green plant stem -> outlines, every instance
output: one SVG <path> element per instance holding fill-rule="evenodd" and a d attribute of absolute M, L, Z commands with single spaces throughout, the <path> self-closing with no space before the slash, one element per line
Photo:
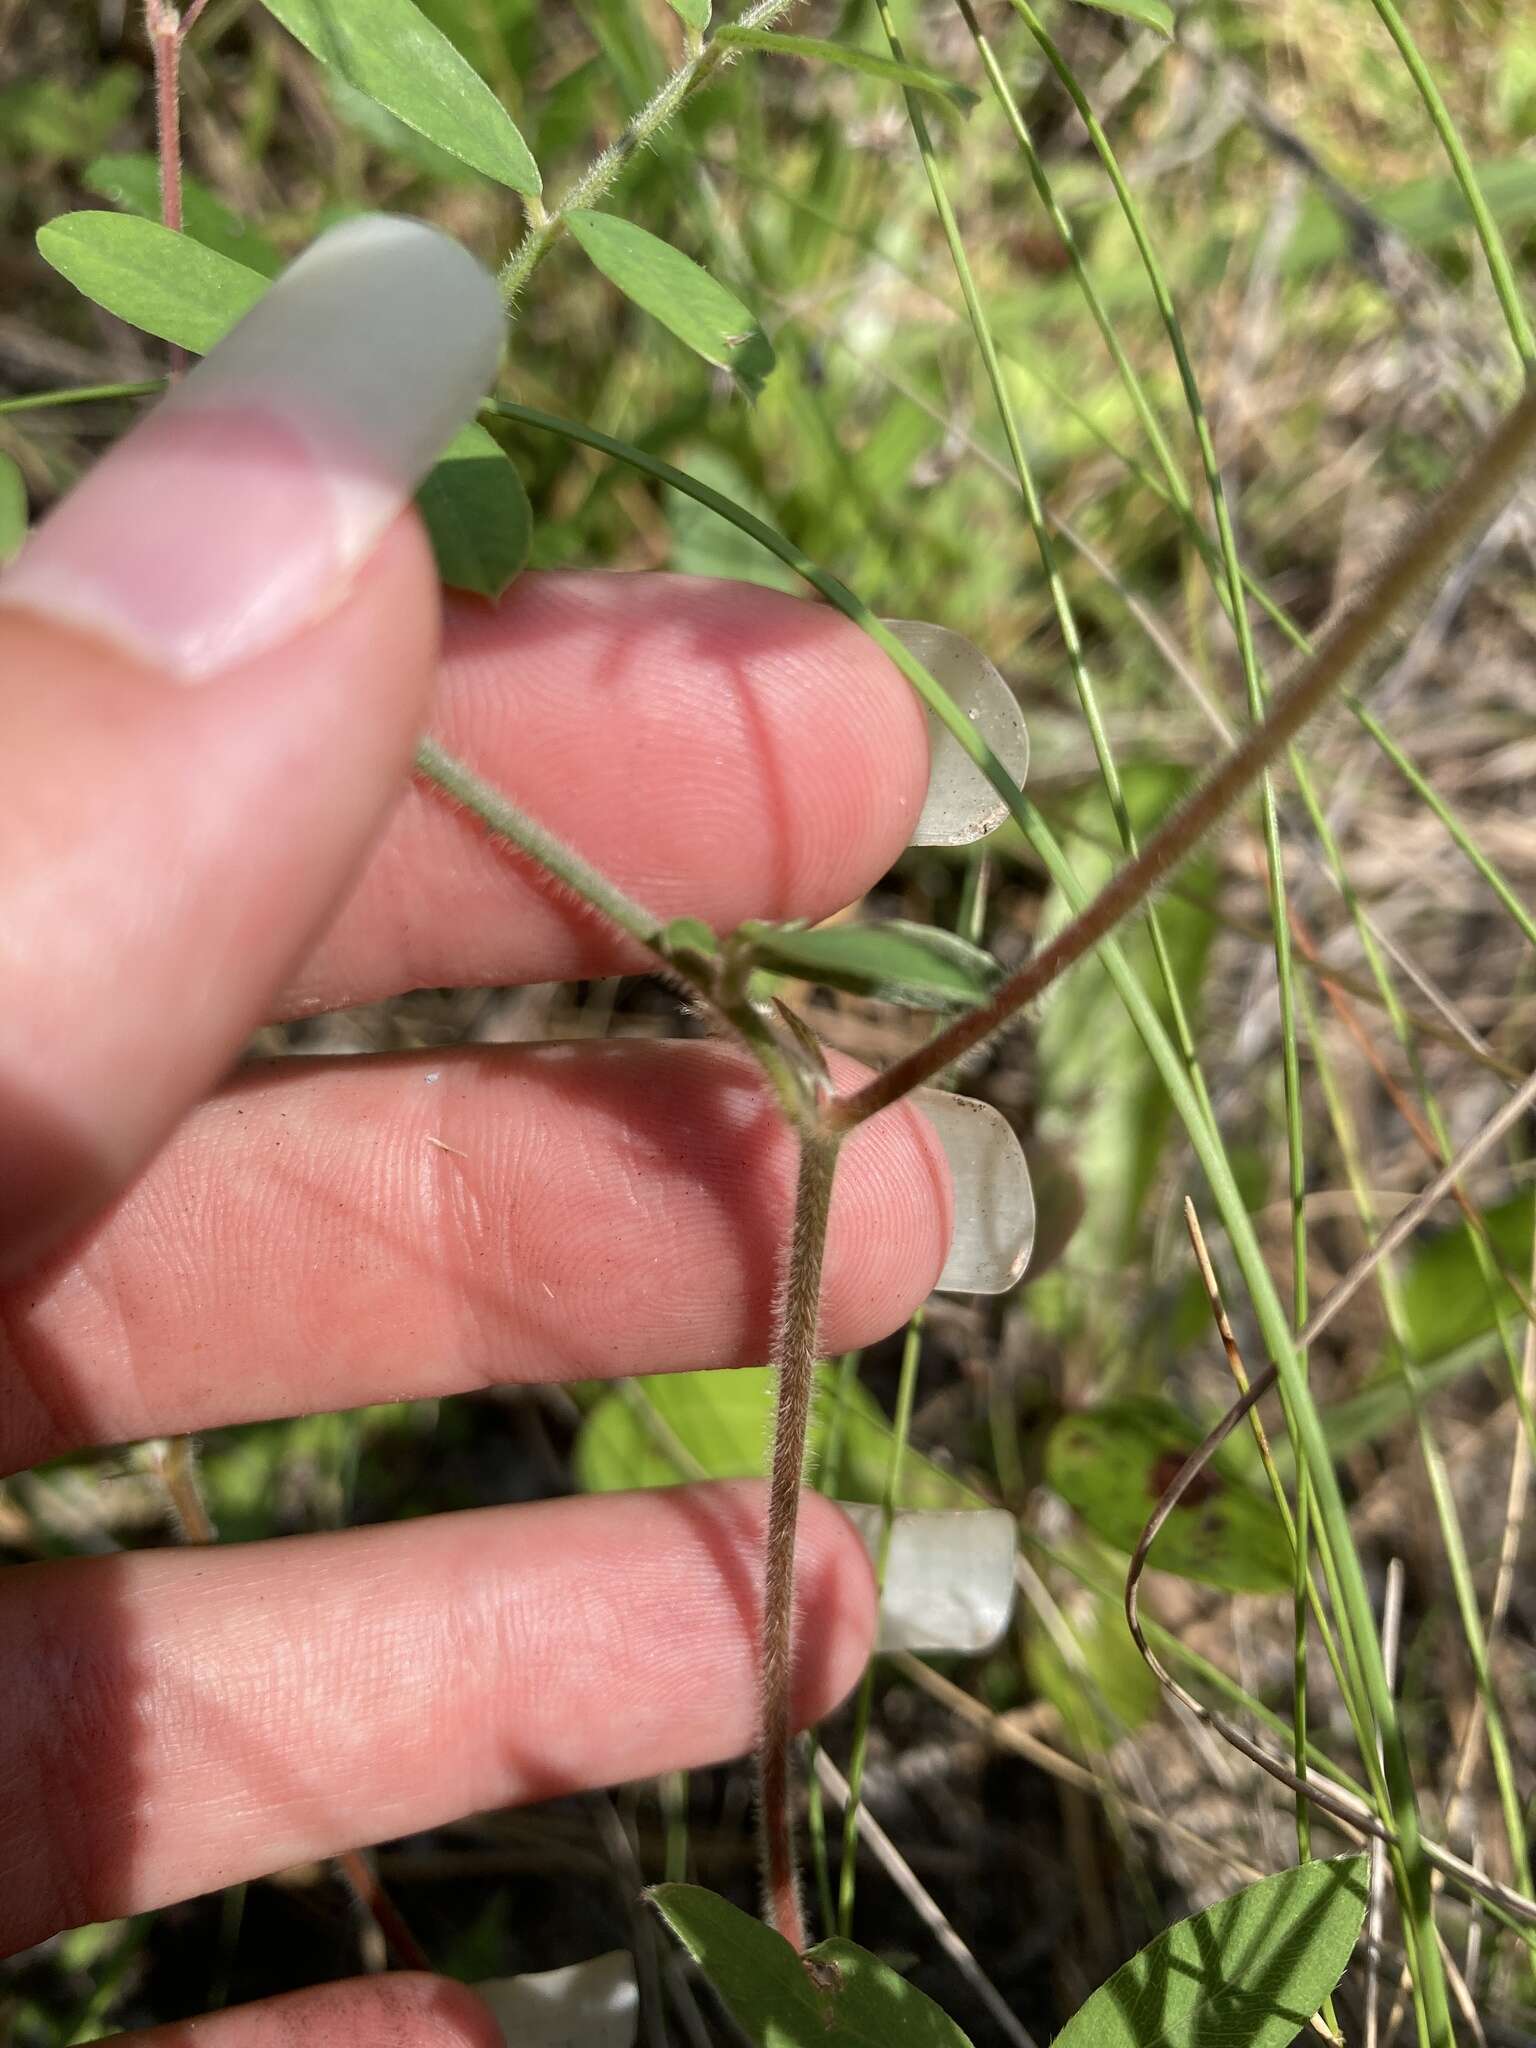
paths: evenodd
<path fill-rule="evenodd" d="M 817 1763 L 821 1753 L 815 1730 L 810 1730 L 806 1738 L 806 1753 L 809 1767 L 806 1780 L 807 1824 L 820 1927 L 824 1933 L 836 1925 L 836 1911 L 832 1891 L 826 1808 Z"/>
<path fill-rule="evenodd" d="M 1536 918 L 1492 861 L 1487 858 L 1453 808 L 1447 804 L 1413 760 L 1365 705 L 1346 693 L 1343 702 L 1417 796 L 1429 808 L 1502 905 L 1529 945 L 1536 949 Z"/>
<path fill-rule="evenodd" d="M 1501 232 L 1483 194 L 1470 159 L 1436 81 L 1417 48 L 1393 0 L 1372 0 L 1375 10 L 1392 39 L 1418 91 L 1468 206 L 1512 343 L 1528 375 L 1536 369 L 1536 342 Z"/>
<path fill-rule="evenodd" d="M 1036 383 L 1137 483 L 1173 510 L 1211 575 L 1216 593 L 1225 610 L 1227 595 L 1218 548 L 1199 521 L 1182 476 L 1170 460 L 1160 478 L 1104 431 L 1101 422 L 1045 369 L 1039 354 L 1001 347 L 1002 359 Z M 1432 810 L 1460 849 L 1514 917 L 1529 942 L 1536 947 L 1536 925 L 1515 891 L 1409 757 L 1350 693 L 1342 692 L 1339 700 L 1388 757 L 1420 799 Z M 775 194 L 785 204 L 819 222 L 885 264 L 916 292 L 931 299 L 953 318 L 955 309 L 872 237 L 848 227 L 834 215 L 740 163 L 732 167 L 737 176 Z M 1244 591 L 1299 655 L 1310 656 L 1313 642 L 1239 557 L 1239 574 Z M 1142 408 L 1135 399 L 1140 384 L 1126 387 L 1139 416 Z M 1151 436 L 1155 447 L 1167 445 L 1160 431 Z M 998 462 L 990 451 L 983 451 L 989 461 Z"/>
<path fill-rule="evenodd" d="M 778 1373 L 761 1628 L 758 1805 L 766 1918 L 799 1952 L 806 1947 L 790 1790 L 794 1632 L 794 1570 L 798 1513 L 817 1352 L 817 1328 L 826 1233 L 840 1140 L 810 1125 L 800 1131 L 800 1159 L 791 1245 L 775 1360 Z"/>
<path fill-rule="evenodd" d="M 1458 548 L 1478 532 L 1508 495 L 1536 444 L 1536 393 L 1529 390 L 1445 492 L 1426 509 L 1380 571 L 1317 643 L 1312 657 L 1276 697 L 1268 717 L 1245 736 L 1083 911 L 988 1000 L 834 1106 L 830 1119 L 845 1131 L 925 1083 L 981 1042 L 1042 993 L 1070 966 L 1092 950 L 1174 870 L 1220 821 L 1264 769 L 1278 757 L 1412 600 L 1426 589 Z M 966 720 L 955 735 L 1007 800 L 1018 793 Z"/>
<path fill-rule="evenodd" d="M 848 1797 L 845 1807 L 840 1859 L 836 1928 L 841 1937 L 851 1940 L 854 1903 L 861 1794 L 873 1700 L 874 1661 L 867 1663 L 856 1700 L 848 1769 Z M 920 1308 L 909 1321 L 904 1340 L 890 1454 L 882 1495 L 882 1530 L 875 1567 L 876 1587 L 883 1592 L 900 1487 L 901 1472 L 914 1405 L 925 1318 Z"/>
<path fill-rule="evenodd" d="M 820 1490 L 836 1498 L 839 1487 L 846 1419 L 851 1393 L 858 1383 L 859 1351 L 842 1354 L 837 1363 L 837 1376 L 828 1405 L 826 1426 L 822 1437 L 819 1462 L 814 1481 Z M 830 1915 L 826 1924 L 830 1927 L 832 1920 Z"/>
<path fill-rule="evenodd" d="M 671 974 L 680 971 L 670 957 L 660 952 L 658 941 L 665 921 L 642 906 L 431 738 L 421 741 L 415 759 L 415 771 L 480 819 L 494 834 L 512 844 L 647 950 L 656 953 Z"/>
<path fill-rule="evenodd" d="M 1228 609 L 1250 698 L 1256 694 L 1257 666 L 1246 609 L 1242 576 L 1229 509 L 1206 414 L 1168 280 L 1104 129 L 1070 67 L 1027 0 L 1009 0 L 1073 102 L 1107 174 L 1136 247 L 1170 345 L 1196 441 L 1216 523 L 1219 552 L 1228 592 Z M 1170 464 L 1164 466 L 1176 495 L 1183 487 Z M 1159 436 L 1153 448 L 1166 448 Z"/>
<path fill-rule="evenodd" d="M 154 396 L 166 390 L 167 381 L 164 377 L 125 383 L 112 383 L 55 390 L 0 399 L 0 415 L 84 403 Z"/>
<path fill-rule="evenodd" d="M 556 206 L 533 224 L 501 269 L 498 280 L 504 302 L 510 305 L 565 227 L 570 213 L 593 206 L 690 98 L 709 83 L 714 74 L 741 51 L 712 38 L 698 47 L 690 47 L 687 57 L 633 117 L 613 143 L 597 157 Z M 755 0 L 733 26 L 741 28 L 762 28 L 789 9 L 794 0 Z"/>
<path fill-rule="evenodd" d="M 659 1795 L 664 1821 L 665 1842 L 664 1855 L 664 1878 L 668 1883 L 682 1883 L 688 1880 L 689 1845 L 688 1807 L 690 1778 L 688 1771 L 669 1771 L 660 1780 Z"/>
<path fill-rule="evenodd" d="M 1178 512 L 1193 525 L 1194 508 L 1159 423 L 1091 279 L 1012 92 L 968 0 L 956 0 L 1041 201 L 1067 255 L 1080 290 L 1151 445 Z M 1252 718 L 1262 717 L 1264 700 L 1256 654 L 1248 628 L 1243 583 L 1232 524 L 1207 421 L 1168 286 L 1102 130 L 1092 128 L 1141 252 L 1171 343 L 1195 429 L 1217 523 L 1229 612 L 1234 618 Z M 1293 1321 L 1300 1329 L 1307 1312 L 1304 1147 L 1291 954 L 1278 816 L 1272 784 L 1265 775 L 1260 790 L 1280 1004 L 1294 1280 Z M 1308 1567 L 1305 1471 L 1299 1477 L 1300 1531 L 1292 1530 L 1296 1565 L 1295 1614 L 1294 1758 L 1298 1776 L 1306 1770 L 1306 1617 L 1308 1600 L 1322 1615 Z M 1208 1117 L 1214 1116 L 1155 915 L 1149 905 L 1148 918 L 1159 966 L 1173 1001 L 1174 1028 Z M 1305 1800 L 1297 1802 L 1298 1847 L 1304 1859 L 1310 1852 L 1310 1813 Z M 1000 368 L 983 350 L 990 380 L 1003 392 Z M 1103 770 L 1105 750 L 1092 717 L 1089 729 Z M 961 256 L 955 257 L 969 310 L 972 300 Z M 1000 398 L 1006 430 L 1011 424 L 1011 408 Z M 1136 852 L 1135 839 L 1122 827 L 1127 850 Z M 1284 1492 L 1270 1465 L 1278 1500 L 1284 1505 Z M 1113 805 L 1118 787 L 1106 779 Z"/>
<path fill-rule="evenodd" d="M 508 400 L 486 400 L 478 416 L 494 429 L 495 421 L 508 421 L 584 445 L 684 494 L 748 535 L 799 576 L 879 645 L 924 701 L 965 728 L 964 746 L 981 762 L 998 787 L 1018 799 L 1019 793 L 1006 771 L 923 664 L 848 587 L 777 530 L 721 492 L 641 448 L 591 426 Z"/>
<path fill-rule="evenodd" d="M 1307 1744 L 1304 1699 L 1306 1623 L 1310 1609 L 1368 1772 L 1377 1761 L 1377 1746 L 1371 1736 L 1358 1665 L 1347 1632 L 1341 1648 L 1307 1565 L 1308 1552 L 1292 1510 L 1256 1405 L 1250 1411 L 1250 1421 L 1260 1458 L 1295 1565 L 1293 1592 L 1300 1690 L 1293 1698 L 1292 1747 L 1296 1775 L 1304 1785 L 1307 1775 Z M 1241 1396 L 1249 1396 L 1251 1384 L 1228 1319 L 1193 1202 L 1186 1198 L 1186 1216 L 1197 1258 L 1230 1369 Z M 1310 1840 L 1309 1807 L 1303 1797 L 1297 1801 L 1299 1847 L 1304 1861 Z M 1325 1548 L 1321 1560 L 1335 1607 L 1339 1600 L 1336 1565 Z M 1306 1356 L 1306 1344 L 1298 1337 L 1295 1348 L 1299 1366 Z M 1307 1473 L 1303 1464 L 1298 1473 L 1298 1492 L 1305 1488 Z M 1374 1789 L 1383 1794 L 1385 1786 L 1377 1783 Z M 1298 1714 L 1296 1698 L 1304 1704 Z"/>
<path fill-rule="evenodd" d="M 1246 591 L 1231 512 L 1205 408 L 1168 279 L 1104 129 L 1072 72 L 1027 0 L 1011 0 L 1077 108 L 1107 174 L 1141 260 L 1170 347 L 1193 430 L 1215 522 L 1220 572 L 1205 554 L 1235 636 L 1250 717 L 1256 724 L 1264 716 L 1266 693 L 1248 616 Z M 1292 951 L 1278 809 L 1273 784 L 1267 771 L 1258 780 L 1279 1005 L 1295 1285 L 1294 1323 L 1300 1328 L 1306 1317 L 1305 1157 Z M 1075 253 L 1069 225 L 1055 204 L 1041 170 L 1034 180 L 1074 262 L 1074 271 L 1149 438 L 1177 509 L 1197 526 L 1187 490 L 1126 357 Z M 1032 171 L 1037 160 L 1020 121 L 1012 122 Z M 993 79 L 1007 110 L 1013 103 L 999 72 Z M 1305 1547 L 1298 1554 L 1298 1571 L 1305 1572 Z M 969 0 L 957 0 L 969 23 Z M 1293 758 L 1293 769 L 1304 778 L 1304 764 Z"/>
<path fill-rule="evenodd" d="M 1502 1711 L 1493 1684 L 1487 1645 L 1454 1493 L 1426 1411 L 1418 1371 L 1414 1364 L 1407 1312 L 1395 1266 L 1389 1257 L 1375 1267 L 1375 1281 L 1410 1398 L 1419 1446 L 1452 1582 L 1453 1593 L 1474 1674 L 1510 1856 L 1518 1888 L 1528 1895 L 1533 1881 L 1522 1807 Z M 1310 1026 L 1318 1074 L 1366 1241 L 1373 1243 L 1381 1230 L 1360 1152 L 1354 1119 L 1334 1075 L 1326 1044 L 1313 1021 Z"/>
<path fill-rule="evenodd" d="M 1339 881 L 1340 890 L 1378 996 L 1412 1074 L 1429 1129 L 1417 1132 L 1433 1164 L 1442 1165 L 1455 1149 L 1418 1054 L 1412 1030 L 1356 890 L 1343 865 L 1328 818 L 1307 780 L 1298 785 L 1316 834 Z M 1503 1352 L 1516 1409 L 1532 1450 L 1536 1452 L 1536 1418 L 1524 1391 L 1521 1360 L 1500 1311 L 1501 1281 L 1516 1285 L 1512 1276 L 1501 1272 L 1484 1221 L 1469 1200 L 1463 1203 L 1470 1229 L 1470 1246 L 1492 1309 L 1494 1332 Z M 1335 1007 L 1344 1012 L 1335 995 Z"/>
<path fill-rule="evenodd" d="M 993 336 L 936 155 L 922 102 L 914 92 L 904 93 L 910 123 L 998 415 L 1083 714 L 1117 832 L 1126 851 L 1137 852 L 1137 839 L 1097 700 L 1074 613 L 1065 588 L 1040 492 L 1025 449 Z M 1199 1098 L 1214 1124 L 1214 1114 L 1184 1002 L 1155 903 L 1149 898 L 1144 908 L 1149 940 L 1168 1005 L 1172 1029 Z M 958 0 L 1008 112 L 1018 114 L 966 0 Z M 906 58 L 887 0 L 875 0 L 892 55 L 899 62 Z"/>
<path fill-rule="evenodd" d="M 476 816 L 489 830 L 522 852 L 589 906 L 653 954 L 664 972 L 685 982 L 742 1041 L 755 1056 L 774 1089 L 786 1117 L 794 1124 L 802 1117 L 806 1098 L 799 1074 L 776 1039 L 768 1021 L 747 1001 L 723 1003 L 712 981 L 666 949 L 663 940 L 665 921 L 644 907 L 431 738 L 421 741 L 415 760 L 416 772 Z"/>

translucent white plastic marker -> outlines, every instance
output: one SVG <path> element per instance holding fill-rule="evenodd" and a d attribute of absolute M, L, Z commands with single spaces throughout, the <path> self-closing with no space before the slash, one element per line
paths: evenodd
<path fill-rule="evenodd" d="M 993 664 L 965 637 L 942 626 L 920 621 L 886 620 L 882 622 L 926 667 L 969 719 L 1019 786 L 1025 781 L 1031 756 L 1027 728 L 1018 700 Z M 1007 815 L 1007 805 L 933 711 L 929 711 L 930 783 L 911 841 L 912 845 L 968 845 L 995 829 Z"/>
<path fill-rule="evenodd" d="M 880 1605 L 876 1649 L 885 1653 L 898 1650 L 976 1654 L 990 1647 L 1006 1628 L 1014 1599 L 1016 1530 L 1013 1516 L 1003 1510 L 964 1510 L 953 1512 L 908 1512 L 895 1515 Z M 855 1525 L 872 1559 L 878 1560 L 884 1512 L 876 1505 L 839 1503 Z"/>
<path fill-rule="evenodd" d="M 914 1098 L 937 1134 L 950 1169 L 954 1193 L 954 1228 L 949 1253 L 936 1286 L 946 1292 L 993 1294 L 1006 1292 L 1018 1282 L 1027 1267 L 1034 1239 L 1035 1209 L 1028 1167 L 1020 1142 L 1005 1118 L 991 1104 L 937 1090 L 921 1090 Z"/>
<path fill-rule="evenodd" d="M 614 1951 L 577 1964 L 548 1971 L 480 1982 L 472 1988 L 491 2008 L 501 2026 L 507 2048 L 632 2048 L 637 2032 L 639 1997 L 632 1959 L 627 1951 Z"/>

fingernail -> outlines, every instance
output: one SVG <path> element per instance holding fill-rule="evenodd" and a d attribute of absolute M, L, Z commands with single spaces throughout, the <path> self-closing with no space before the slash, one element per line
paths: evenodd
<path fill-rule="evenodd" d="M 887 620 L 882 622 L 920 660 L 971 721 L 1017 784 L 1024 784 L 1031 756 L 1027 728 L 1018 700 L 993 664 L 966 637 L 930 622 Z M 995 829 L 1008 815 L 1007 805 L 932 710 L 928 712 L 930 752 L 930 784 L 910 843 L 917 846 L 970 844 Z"/>
<path fill-rule="evenodd" d="M 1020 1142 L 1005 1118 L 994 1107 L 977 1100 L 937 1090 L 921 1090 L 915 1098 L 939 1138 L 953 1182 L 954 1229 L 947 1259 L 936 1286 L 946 1292 L 992 1294 L 1007 1292 L 1023 1275 L 1031 1254 L 1035 1228 L 1035 1208 L 1027 1163 Z"/>
<path fill-rule="evenodd" d="M 509 2048 L 631 2048 L 637 2033 L 638 1989 L 630 1953 L 618 1951 L 551 1971 L 479 1982 L 472 1987 L 497 2018 Z"/>
<path fill-rule="evenodd" d="M 183 681 L 200 681 L 285 639 L 338 604 L 358 568 L 495 377 L 502 315 L 492 278 L 457 242 L 417 222 L 377 214 L 333 228 L 297 260 L 235 327 L 46 519 L 0 583 L 0 599 L 110 640 Z"/>
<path fill-rule="evenodd" d="M 1006 1627 L 1014 1599 L 1015 1524 L 1012 1515 L 1000 1509 L 897 1513 L 891 1525 L 891 1542 L 881 1591 L 876 1650 L 885 1653 L 896 1651 L 979 1653 L 992 1645 Z M 880 1506 L 839 1503 L 855 1526 L 873 1561 L 878 1565 L 884 1518 Z"/>

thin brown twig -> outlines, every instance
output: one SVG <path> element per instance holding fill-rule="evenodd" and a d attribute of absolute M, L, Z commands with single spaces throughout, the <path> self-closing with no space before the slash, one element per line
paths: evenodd
<path fill-rule="evenodd" d="M 1406 606 L 1430 585 L 1457 548 L 1480 533 L 1511 492 L 1536 443 L 1536 390 L 1532 385 L 1440 497 L 1427 506 L 1380 570 L 1315 643 L 1313 652 L 1275 696 L 1268 716 L 1250 730 L 1075 918 L 983 1003 L 851 1094 L 835 1098 L 826 1118 L 831 1129 L 845 1132 L 918 1088 L 997 1031 L 1079 960 L 1096 949 L 1203 842 L 1368 654 Z"/>
<path fill-rule="evenodd" d="M 407 1969 L 429 1971 L 432 1967 L 430 1960 L 387 1891 L 369 1859 L 359 1850 L 348 1850 L 339 1853 L 334 1860 L 338 1870 L 364 1909 L 378 1928 L 397 1965 Z"/>
<path fill-rule="evenodd" d="M 144 21 L 152 59 L 154 81 L 158 177 L 162 224 L 173 232 L 180 232 L 183 224 L 182 157 L 180 93 L 180 58 L 184 26 L 172 0 L 144 0 Z M 168 366 L 173 379 L 185 366 L 185 352 L 174 343 L 169 347 Z"/>

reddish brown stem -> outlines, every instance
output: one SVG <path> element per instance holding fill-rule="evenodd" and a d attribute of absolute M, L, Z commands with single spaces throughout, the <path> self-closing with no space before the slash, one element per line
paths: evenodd
<path fill-rule="evenodd" d="M 184 26 L 170 0 L 145 0 L 145 25 L 154 69 L 157 148 L 162 224 L 171 230 L 180 233 L 183 223 L 180 111 L 180 53 Z M 185 367 L 185 353 L 173 344 L 169 353 L 169 364 L 173 377 Z"/>
<path fill-rule="evenodd" d="M 1531 387 L 1451 484 L 1414 524 L 1380 571 L 1317 642 L 1314 653 L 1276 697 L 1268 718 L 1252 729 L 1070 924 L 1003 985 L 992 998 L 853 1093 L 837 1099 L 827 1114 L 828 1126 L 843 1133 L 935 1077 L 1048 989 L 1068 968 L 1094 949 L 1180 865 L 1286 748 L 1415 596 L 1427 590 L 1455 551 L 1481 531 L 1512 490 L 1536 440 L 1536 387 Z"/>
<path fill-rule="evenodd" d="M 170 0 L 145 0 L 145 23 L 154 68 L 157 145 L 162 223 L 168 228 L 179 233 L 183 224 L 179 83 L 182 24 Z"/>
<path fill-rule="evenodd" d="M 777 1352 L 778 1384 L 765 1563 L 761 1645 L 761 1722 L 758 1759 L 759 1826 L 766 1918 L 799 1952 L 806 1947 L 790 1787 L 793 1667 L 794 1573 L 798 1510 L 817 1353 L 817 1326 L 824 1248 L 839 1141 L 814 1130 L 802 1132 L 795 1218 Z"/>
<path fill-rule="evenodd" d="M 337 1868 L 381 1933 L 396 1967 L 409 1970 L 429 1971 L 432 1967 L 430 1959 L 388 1893 L 369 1860 L 360 1851 L 344 1851 L 336 1857 Z"/>

